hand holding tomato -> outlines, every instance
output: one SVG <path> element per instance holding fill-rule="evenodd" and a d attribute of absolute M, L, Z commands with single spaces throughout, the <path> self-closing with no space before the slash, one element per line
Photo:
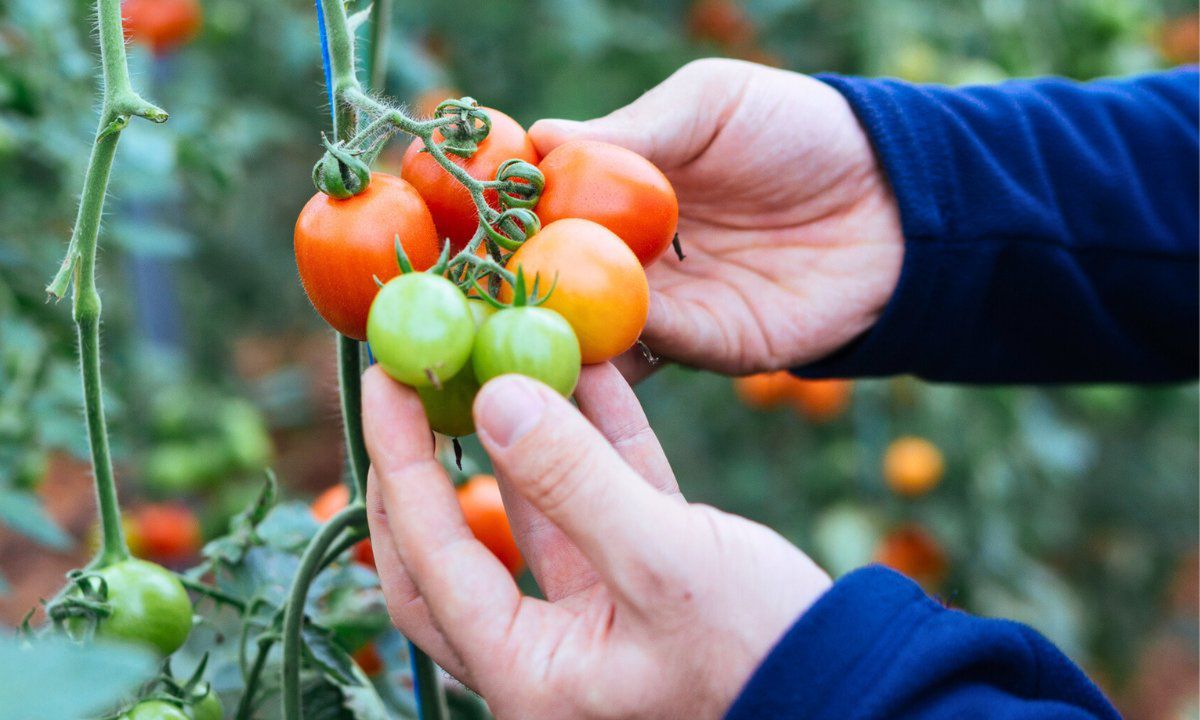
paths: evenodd
<path fill-rule="evenodd" d="M 483 695 L 498 718 L 557 717 L 719 717 L 784 630 L 830 586 L 830 578 L 794 547 L 766 527 L 683 500 L 670 467 L 630 388 L 610 364 L 584 367 L 575 394 L 579 410 L 552 389 L 523 376 L 507 375 L 484 384 L 474 405 L 475 422 L 482 444 L 492 458 L 515 541 L 547 600 L 523 597 L 504 563 L 475 535 L 464 516 L 455 490 L 438 461 L 417 393 L 372 367 L 364 376 L 364 432 L 372 460 L 368 491 L 369 518 L 383 586 L 394 623 L 443 667 Z"/>
<path fill-rule="evenodd" d="M 896 286 L 904 249 L 897 205 L 859 123 L 842 95 L 823 83 L 798 74 L 731 60 L 705 60 L 691 63 L 631 105 L 586 124 L 550 119 L 534 124 L 529 134 L 543 157 L 568 141 L 597 140 L 624 146 L 646 157 L 667 175 L 677 194 L 681 213 L 678 230 L 687 259 L 681 262 L 669 252 L 646 269 L 651 291 L 647 325 L 641 337 L 654 352 L 672 360 L 732 374 L 782 368 L 815 360 L 841 347 L 873 324 Z"/>

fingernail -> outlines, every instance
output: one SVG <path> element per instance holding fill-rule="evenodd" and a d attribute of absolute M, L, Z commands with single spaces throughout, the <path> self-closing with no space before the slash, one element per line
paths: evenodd
<path fill-rule="evenodd" d="M 537 425 L 542 415 L 545 405 L 544 399 L 529 380 L 518 375 L 511 375 L 496 379 L 486 384 L 480 392 L 475 404 L 476 427 L 501 448 L 512 446 Z"/>

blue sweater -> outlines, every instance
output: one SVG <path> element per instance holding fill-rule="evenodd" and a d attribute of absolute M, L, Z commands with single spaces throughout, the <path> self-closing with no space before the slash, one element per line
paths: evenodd
<path fill-rule="evenodd" d="M 1200 77 L 1193 68 L 1137 78 L 1079 84 L 1056 79 L 1010 82 L 998 86 L 955 89 L 832 76 L 822 77 L 848 99 L 868 134 L 897 196 L 907 246 L 898 287 L 875 327 L 833 355 L 794 371 L 811 377 L 845 377 L 910 373 L 934 380 L 971 382 L 1178 381 L 1197 377 L 1200 316 L 1198 297 Z M 974 617 L 941 607 L 899 574 L 870 567 L 843 578 L 795 623 L 756 671 L 728 713 L 728 720 L 895 718 L 967 719 L 1116 718 L 1117 713 L 1085 675 L 1039 634 L 1016 623 Z"/>

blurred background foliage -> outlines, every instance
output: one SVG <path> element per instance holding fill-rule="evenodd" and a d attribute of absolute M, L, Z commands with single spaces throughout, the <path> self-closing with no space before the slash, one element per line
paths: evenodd
<path fill-rule="evenodd" d="M 904 569 L 955 607 L 1027 621 L 1060 644 L 1111 692 L 1131 717 L 1197 717 L 1197 388 L 1181 387 L 968 388 L 933 385 L 906 378 L 824 388 L 814 402 L 798 384 L 762 395 L 713 375 L 671 367 L 644 383 L 638 391 L 690 498 L 758 519 L 778 529 L 838 575 L 875 558 Z M 133 123 L 121 143 L 101 240 L 107 400 L 122 491 L 130 506 L 159 502 L 198 516 L 203 535 L 210 536 L 257 491 L 259 470 L 272 463 L 293 497 L 307 497 L 337 481 L 340 471 L 332 339 L 311 310 L 296 279 L 290 236 L 296 213 L 313 190 L 308 174 L 328 120 L 312 3 L 300 0 L 203 0 L 203 29 L 193 43 L 167 54 L 131 47 L 131 69 L 145 95 L 172 112 L 167 126 Z M 693 58 L 723 54 L 805 72 L 838 71 L 956 84 L 1052 73 L 1083 79 L 1197 62 L 1195 3 L 1181 0 L 501 0 L 397 0 L 387 90 L 423 113 L 447 95 L 469 94 L 528 123 L 540 117 L 590 118 L 622 106 Z M 46 303 L 43 291 L 64 250 L 95 123 L 96 73 L 89 1 L 5 0 L 0 5 L 0 526 L 0 614 L 11 625 L 82 557 L 92 513 L 69 308 Z M 883 471 L 887 447 L 902 435 L 925 438 L 908 481 Z M 394 170 L 404 146 L 397 142 L 380 164 Z"/>

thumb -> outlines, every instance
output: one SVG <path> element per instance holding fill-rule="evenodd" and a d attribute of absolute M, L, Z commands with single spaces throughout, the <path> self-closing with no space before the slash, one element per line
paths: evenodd
<path fill-rule="evenodd" d="M 548 119 L 538 121 L 529 129 L 529 135 L 539 153 L 543 156 L 559 145 L 572 140 L 594 140 L 623 146 L 645 157 L 665 172 L 681 167 L 700 155 L 711 142 L 737 103 L 749 75 L 744 63 L 721 60 L 702 60 L 690 63 L 628 105 L 600 118 L 587 121 Z"/>
<path fill-rule="evenodd" d="M 686 506 L 665 497 L 637 475 L 598 431 L 562 396 L 540 383 L 516 374 L 490 380 L 479 392 L 474 407 L 477 432 L 500 478 L 563 531 L 613 589 L 630 599 L 645 591 L 648 580 L 668 572 L 671 559 L 665 551 L 673 528 L 680 528 Z"/>

